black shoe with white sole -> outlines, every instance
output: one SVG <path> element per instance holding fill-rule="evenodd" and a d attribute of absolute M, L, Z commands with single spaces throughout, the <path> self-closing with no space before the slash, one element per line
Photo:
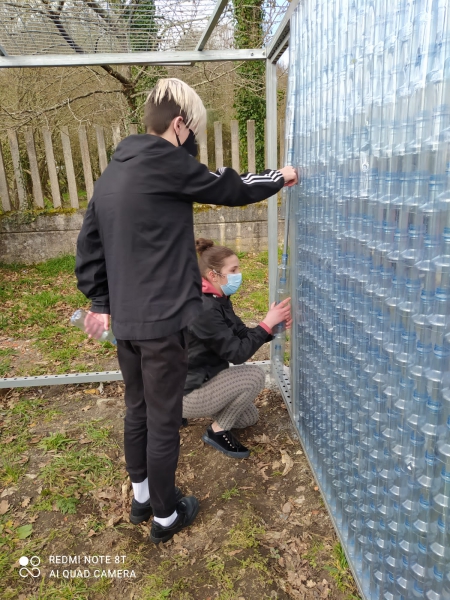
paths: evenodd
<path fill-rule="evenodd" d="M 203 441 L 228 456 L 234 458 L 247 458 L 250 454 L 250 450 L 248 449 L 239 442 L 230 431 L 225 430 L 215 433 L 210 426 L 202 437 Z"/>
<path fill-rule="evenodd" d="M 153 520 L 150 536 L 151 541 L 157 544 L 161 542 L 165 543 L 171 539 L 174 535 L 186 527 L 192 524 L 199 511 L 199 503 L 196 497 L 192 496 L 188 496 L 183 498 L 178 502 L 176 510 L 177 512 L 177 517 L 173 524 L 168 527 L 165 527 Z"/>
<path fill-rule="evenodd" d="M 130 517 L 130 522 L 136 525 L 146 521 L 150 518 L 153 513 L 153 511 L 150 499 L 144 503 L 138 503 L 133 497 L 129 519 Z M 177 503 L 183 498 L 183 494 L 179 488 L 175 486 L 176 501 Z"/>

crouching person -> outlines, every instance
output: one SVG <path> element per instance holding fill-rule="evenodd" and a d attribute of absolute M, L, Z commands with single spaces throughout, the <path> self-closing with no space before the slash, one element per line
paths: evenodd
<path fill-rule="evenodd" d="M 284 320 L 289 328 L 291 321 L 289 299 L 277 305 L 273 304 L 266 316 L 258 326 L 249 329 L 235 313 L 229 297 L 237 291 L 242 281 L 239 260 L 234 251 L 227 247 L 215 246 L 212 241 L 200 238 L 196 241 L 202 284 L 203 311 L 188 328 L 188 370 L 183 399 L 183 418 L 211 417 L 214 421 L 207 429 L 202 438 L 205 443 L 228 456 L 235 458 L 247 458 L 251 452 L 230 432 L 236 428 L 244 428 L 255 424 L 259 417 L 254 401 L 264 387 L 265 374 L 257 365 L 240 365 L 252 357 L 257 350 L 272 339 L 272 328 Z M 228 368 L 230 362 L 241 366 Z"/>

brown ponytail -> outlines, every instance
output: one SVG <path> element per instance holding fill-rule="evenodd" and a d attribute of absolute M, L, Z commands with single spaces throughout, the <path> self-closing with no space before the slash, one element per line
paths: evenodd
<path fill-rule="evenodd" d="M 229 257 L 235 255 L 234 251 L 227 247 L 221 246 L 215 246 L 213 241 L 202 238 L 196 239 L 196 249 L 199 256 L 199 267 L 201 275 L 206 278 L 208 272 L 212 270 L 220 273 L 224 263 L 224 260 Z"/>

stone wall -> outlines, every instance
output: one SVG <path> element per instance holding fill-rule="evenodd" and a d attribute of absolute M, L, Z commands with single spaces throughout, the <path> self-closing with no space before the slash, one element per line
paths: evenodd
<path fill-rule="evenodd" d="M 75 253 L 76 241 L 83 220 L 84 210 L 73 213 L 59 213 L 42 215 L 16 214 L 6 215 L 0 219 L 0 262 L 29 264 L 41 262 L 62 255 Z M 259 252 L 268 249 L 267 220 L 267 202 L 236 208 L 202 206 L 196 208 L 194 220 L 196 237 L 204 237 L 212 239 L 217 243 L 229 246 L 237 251 L 252 251 Z M 279 219 L 278 232 L 279 243 L 281 242 L 284 230 L 283 222 Z"/>

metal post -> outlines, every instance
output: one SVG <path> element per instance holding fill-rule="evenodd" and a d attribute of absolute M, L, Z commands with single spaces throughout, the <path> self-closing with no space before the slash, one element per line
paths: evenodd
<path fill-rule="evenodd" d="M 267 138 L 266 142 L 267 162 L 267 168 L 278 169 L 277 160 L 277 74 L 276 65 L 270 61 L 266 61 L 266 102 Z M 277 205 L 277 196 L 275 195 L 268 200 L 268 245 L 269 267 L 269 303 L 275 302 L 278 256 L 278 228 Z"/>

